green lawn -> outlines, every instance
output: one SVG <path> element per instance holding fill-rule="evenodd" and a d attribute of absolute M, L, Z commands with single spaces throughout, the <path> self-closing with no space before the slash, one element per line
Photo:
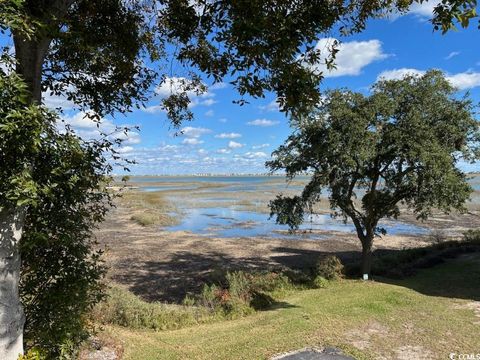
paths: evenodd
<path fill-rule="evenodd" d="M 106 333 L 123 344 L 125 359 L 230 359 L 268 359 L 271 355 L 307 346 L 336 346 L 359 359 L 385 358 L 390 359 L 447 359 L 449 353 L 480 353 L 480 318 L 476 316 L 472 307 L 473 301 L 480 301 L 480 254 L 464 256 L 421 272 L 415 277 L 395 282 L 379 279 L 375 282 L 366 282 L 348 280 L 332 283 L 327 289 L 307 290 L 289 294 L 275 309 L 261 312 L 236 320 L 224 321 L 171 331 L 135 331 L 118 327 L 107 327 Z"/>

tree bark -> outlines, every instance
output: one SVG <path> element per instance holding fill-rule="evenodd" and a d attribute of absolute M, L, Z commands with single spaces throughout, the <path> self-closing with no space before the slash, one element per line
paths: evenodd
<path fill-rule="evenodd" d="M 362 264 L 361 266 L 363 275 L 367 274 L 369 279 L 370 277 L 372 261 L 372 253 L 373 237 L 367 236 L 362 242 Z"/>
<path fill-rule="evenodd" d="M 42 98 L 42 76 L 43 64 L 51 41 L 49 38 L 33 39 L 28 39 L 20 34 L 14 33 L 13 37 L 15 46 L 15 56 L 17 61 L 16 68 L 16 73 L 22 76 L 31 94 L 31 102 L 40 103 Z"/>
<path fill-rule="evenodd" d="M 0 209 L 0 360 L 17 360 L 19 355 L 23 353 L 23 331 L 25 318 L 19 295 L 21 260 L 19 245 L 22 235 L 26 211 L 24 207 Z M 42 78 L 43 66 L 52 38 L 44 34 L 39 33 L 27 39 L 23 34 L 13 31 L 13 37 L 15 49 L 16 67 L 16 73 L 22 76 L 30 92 L 29 104 L 40 104 L 42 99 Z M 59 25 L 59 19 L 64 17 L 75 0 L 52 0 L 41 4 L 32 2 L 28 11 L 32 15 L 37 10 L 44 14 L 48 14 L 49 18 L 43 20 L 44 25 L 51 26 Z"/>
<path fill-rule="evenodd" d="M 21 264 L 20 254 L 18 245 L 22 235 L 25 215 L 25 208 L 19 208 L 15 209 L 5 208 L 0 211 L 0 359 L 5 360 L 17 360 L 19 355 L 23 353 L 23 328 L 25 319 L 19 295 L 20 266 Z"/>
<path fill-rule="evenodd" d="M 0 210 L 0 360 L 17 360 L 19 355 L 23 353 L 23 333 L 25 318 L 19 294 L 19 289 L 21 262 L 19 243 L 21 239 L 26 211 L 24 207 L 4 208 Z M 29 103 L 41 104 L 42 92 L 41 82 L 42 78 L 42 67 L 51 39 L 42 39 L 30 40 L 25 38 L 20 34 L 13 34 L 16 54 L 16 72 L 23 77 L 30 92 Z"/>

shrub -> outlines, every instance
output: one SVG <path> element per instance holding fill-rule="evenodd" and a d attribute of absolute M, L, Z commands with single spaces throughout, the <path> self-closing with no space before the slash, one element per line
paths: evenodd
<path fill-rule="evenodd" d="M 197 303 L 212 310 L 222 312 L 224 316 L 231 318 L 248 314 L 255 310 L 259 310 L 267 308 L 274 304 L 276 297 L 280 297 L 284 291 L 294 288 L 287 276 L 273 272 L 249 273 L 242 271 L 226 272 L 224 283 L 220 284 L 205 285 Z"/>
<path fill-rule="evenodd" d="M 166 304 L 155 302 L 151 303 L 147 302 L 130 292 L 119 287 L 112 287 L 108 292 L 108 296 L 107 300 L 97 305 L 93 312 L 93 317 L 103 323 L 113 324 L 135 329 L 148 329 L 161 330 L 174 329 L 206 322 L 212 320 L 212 314 L 208 308 L 195 306 Z"/>
<path fill-rule="evenodd" d="M 46 360 L 47 358 L 45 354 L 41 349 L 35 348 L 30 348 L 25 354 L 19 357 L 18 360 Z"/>
<path fill-rule="evenodd" d="M 321 276 L 316 276 L 313 280 L 313 286 L 316 288 L 325 288 L 328 286 L 329 282 L 330 281 Z"/>
<path fill-rule="evenodd" d="M 343 265 L 339 258 L 333 255 L 328 255 L 318 260 L 315 266 L 314 271 L 314 277 L 322 277 L 327 280 L 335 280 L 343 277 L 344 266 Z"/>

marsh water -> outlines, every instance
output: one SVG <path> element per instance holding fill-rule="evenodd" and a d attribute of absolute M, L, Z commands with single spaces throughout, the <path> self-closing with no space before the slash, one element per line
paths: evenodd
<path fill-rule="evenodd" d="M 287 191 L 294 192 L 300 192 L 308 177 L 298 178 L 292 183 L 288 184 L 283 177 L 275 176 L 162 176 L 158 177 L 134 177 L 131 181 L 143 191 L 157 191 L 164 192 L 169 199 L 177 204 L 181 219 L 177 225 L 166 227 L 165 230 L 174 231 L 186 231 L 205 236 L 234 237 L 271 237 L 295 239 L 322 239 L 332 232 L 354 233 L 355 229 L 351 222 L 344 223 L 342 219 L 333 218 L 328 214 L 316 214 L 309 217 L 296 233 L 290 234 L 287 226 L 276 224 L 274 219 L 270 218 L 264 207 L 266 194 L 273 198 L 276 194 Z M 430 229 L 421 225 L 394 220 L 385 220 L 380 225 L 391 235 L 423 235 L 429 233 Z M 471 198 L 478 202 L 478 192 L 480 188 L 480 177 L 478 176 L 470 180 L 472 186 L 476 191 Z M 250 198 L 250 207 L 246 208 L 241 204 L 244 197 Z"/>
<path fill-rule="evenodd" d="M 188 231 L 202 235 L 212 235 L 222 237 L 277 237 L 294 239 L 299 238 L 320 239 L 325 237 L 324 232 L 354 232 L 354 226 L 349 222 L 345 223 L 326 214 L 316 214 L 309 217 L 296 233 L 289 233 L 288 226 L 276 224 L 274 220 L 269 218 L 268 214 L 251 211 L 240 210 L 230 207 L 213 207 L 209 208 L 202 208 L 186 209 L 183 219 L 179 225 L 166 228 L 171 231 Z M 429 230 L 412 224 L 396 221 L 387 221 L 380 225 L 391 235 L 402 234 L 425 234 Z"/>

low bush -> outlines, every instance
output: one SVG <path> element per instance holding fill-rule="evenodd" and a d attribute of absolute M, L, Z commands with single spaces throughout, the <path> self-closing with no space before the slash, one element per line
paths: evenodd
<path fill-rule="evenodd" d="M 97 320 L 103 323 L 113 324 L 135 329 L 149 329 L 160 330 L 175 329 L 196 324 L 207 322 L 212 320 L 212 313 L 206 308 L 195 306 L 166 304 L 155 302 L 151 303 L 147 302 L 130 292 L 119 287 L 112 287 L 108 292 L 108 296 L 107 300 L 97 305 L 93 312 L 93 317 Z"/>
<path fill-rule="evenodd" d="M 339 258 L 333 255 L 329 255 L 323 257 L 318 260 L 315 266 L 314 271 L 314 278 L 321 277 L 327 280 L 335 280 L 344 277 L 344 267 L 342 263 Z"/>
<path fill-rule="evenodd" d="M 321 288 L 325 288 L 328 286 L 329 282 L 330 281 L 321 276 L 316 276 L 313 280 L 313 287 L 316 288 L 320 289 Z"/>
<path fill-rule="evenodd" d="M 214 311 L 220 312 L 225 316 L 229 318 L 246 315 L 256 310 L 266 309 L 274 304 L 276 299 L 282 297 L 286 291 L 294 289 L 294 285 L 291 282 L 288 277 L 280 273 L 271 272 L 253 273 L 249 273 L 240 271 L 226 273 L 223 283 L 217 284 L 205 285 L 202 292 L 198 298 L 197 303 Z"/>

